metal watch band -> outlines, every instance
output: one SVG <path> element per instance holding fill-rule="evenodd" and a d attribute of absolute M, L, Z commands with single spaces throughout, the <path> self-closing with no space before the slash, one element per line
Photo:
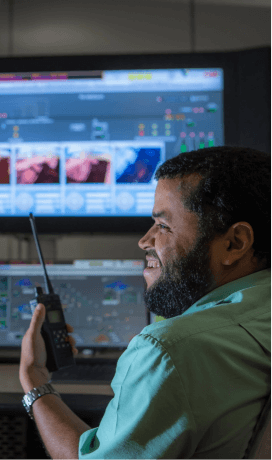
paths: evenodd
<path fill-rule="evenodd" d="M 54 389 L 50 383 L 48 383 L 43 385 L 36 388 L 34 388 L 25 395 L 22 400 L 23 405 L 31 419 L 34 420 L 33 414 L 33 410 L 32 406 L 35 401 L 44 395 L 49 394 L 54 394 L 61 398 L 60 394 Z"/>

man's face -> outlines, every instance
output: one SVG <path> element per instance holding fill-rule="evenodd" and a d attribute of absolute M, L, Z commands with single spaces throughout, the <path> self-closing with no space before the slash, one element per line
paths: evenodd
<path fill-rule="evenodd" d="M 154 224 L 144 237 L 138 243 L 140 248 L 146 251 L 147 260 L 152 260 L 156 268 L 146 268 L 143 273 L 147 285 L 144 294 L 144 298 L 147 308 L 152 312 L 165 318 L 181 315 L 194 303 L 216 287 L 210 265 L 208 238 L 198 235 L 198 217 L 184 208 L 182 201 L 182 192 L 178 189 L 181 179 L 159 179 L 155 194 L 155 201 L 153 211 Z M 196 185 L 199 178 L 190 176 L 189 180 L 192 186 Z"/>

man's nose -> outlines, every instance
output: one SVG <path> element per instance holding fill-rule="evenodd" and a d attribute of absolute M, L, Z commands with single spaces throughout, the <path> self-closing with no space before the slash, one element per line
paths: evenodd
<path fill-rule="evenodd" d="M 139 240 L 138 245 L 140 248 L 140 249 L 144 250 L 144 246 L 145 242 L 146 234 Z"/>
<path fill-rule="evenodd" d="M 153 229 L 151 229 L 139 240 L 138 245 L 142 250 L 146 250 L 146 248 L 151 247 L 152 247 L 152 239 L 151 230 Z"/>

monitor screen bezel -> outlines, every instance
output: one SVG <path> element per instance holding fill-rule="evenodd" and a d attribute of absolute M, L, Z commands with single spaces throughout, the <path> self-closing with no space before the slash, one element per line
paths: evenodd
<path fill-rule="evenodd" d="M 85 361 L 89 358 L 92 359 L 97 358 L 116 359 L 127 349 L 127 345 L 111 344 L 110 346 L 106 343 L 98 343 L 96 344 L 75 345 L 79 354 L 74 356 L 78 362 Z M 14 345 L 6 345 L 0 345 L 0 363 L 19 363 L 21 349 L 21 345 L 16 344 Z M 152 324 L 155 320 L 154 314 L 151 314 L 145 303 L 144 308 L 144 314 L 146 326 Z M 57 266 L 66 265 L 73 265 L 77 262 L 82 262 L 79 258 L 77 261 L 67 261 L 59 262 L 50 265 L 59 265 Z M 26 269 L 28 265 L 33 266 L 33 260 L 28 260 L 21 264 L 20 265 Z M 5 264 L 0 266 L 4 274 L 7 267 L 12 266 L 12 264 Z M 121 261 L 133 260 L 138 262 L 142 259 L 124 259 Z M 95 259 L 96 261 L 100 260 L 102 261 L 105 259 Z M 39 263 L 37 260 L 34 266 Z M 89 262 L 84 259 L 84 263 Z M 47 267 L 49 265 L 45 262 Z M 110 259 L 113 261 L 116 259 Z"/>
<path fill-rule="evenodd" d="M 184 68 L 222 68 L 224 73 L 224 88 L 223 97 L 224 119 L 224 133 L 225 145 L 238 145 L 238 127 L 239 115 L 235 109 L 238 91 L 237 70 L 237 59 L 239 59 L 239 51 L 232 52 L 194 53 L 135 54 L 127 55 L 98 55 L 64 56 L 25 57 L 7 58 L 0 58 L 0 73 L 6 72 L 67 71 L 101 70 L 120 70 Z M 37 216 L 37 225 L 40 234 L 56 234 L 107 233 L 146 233 L 152 224 L 152 217 L 140 216 L 126 217 L 122 216 L 80 217 L 75 216 L 47 217 Z M 19 233 L 29 234 L 31 230 L 28 216 L 22 217 L 0 216 L 0 230 L 2 234 Z"/>

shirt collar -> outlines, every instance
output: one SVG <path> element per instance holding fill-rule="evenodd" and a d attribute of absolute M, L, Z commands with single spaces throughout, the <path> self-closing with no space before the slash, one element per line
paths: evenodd
<path fill-rule="evenodd" d="M 271 267 L 251 274 L 233 281 L 217 288 L 207 294 L 196 302 L 184 312 L 181 316 L 191 315 L 196 312 L 209 308 L 228 303 L 234 303 L 241 302 L 243 298 L 242 291 L 253 287 L 257 285 L 265 284 L 271 280 Z"/>

